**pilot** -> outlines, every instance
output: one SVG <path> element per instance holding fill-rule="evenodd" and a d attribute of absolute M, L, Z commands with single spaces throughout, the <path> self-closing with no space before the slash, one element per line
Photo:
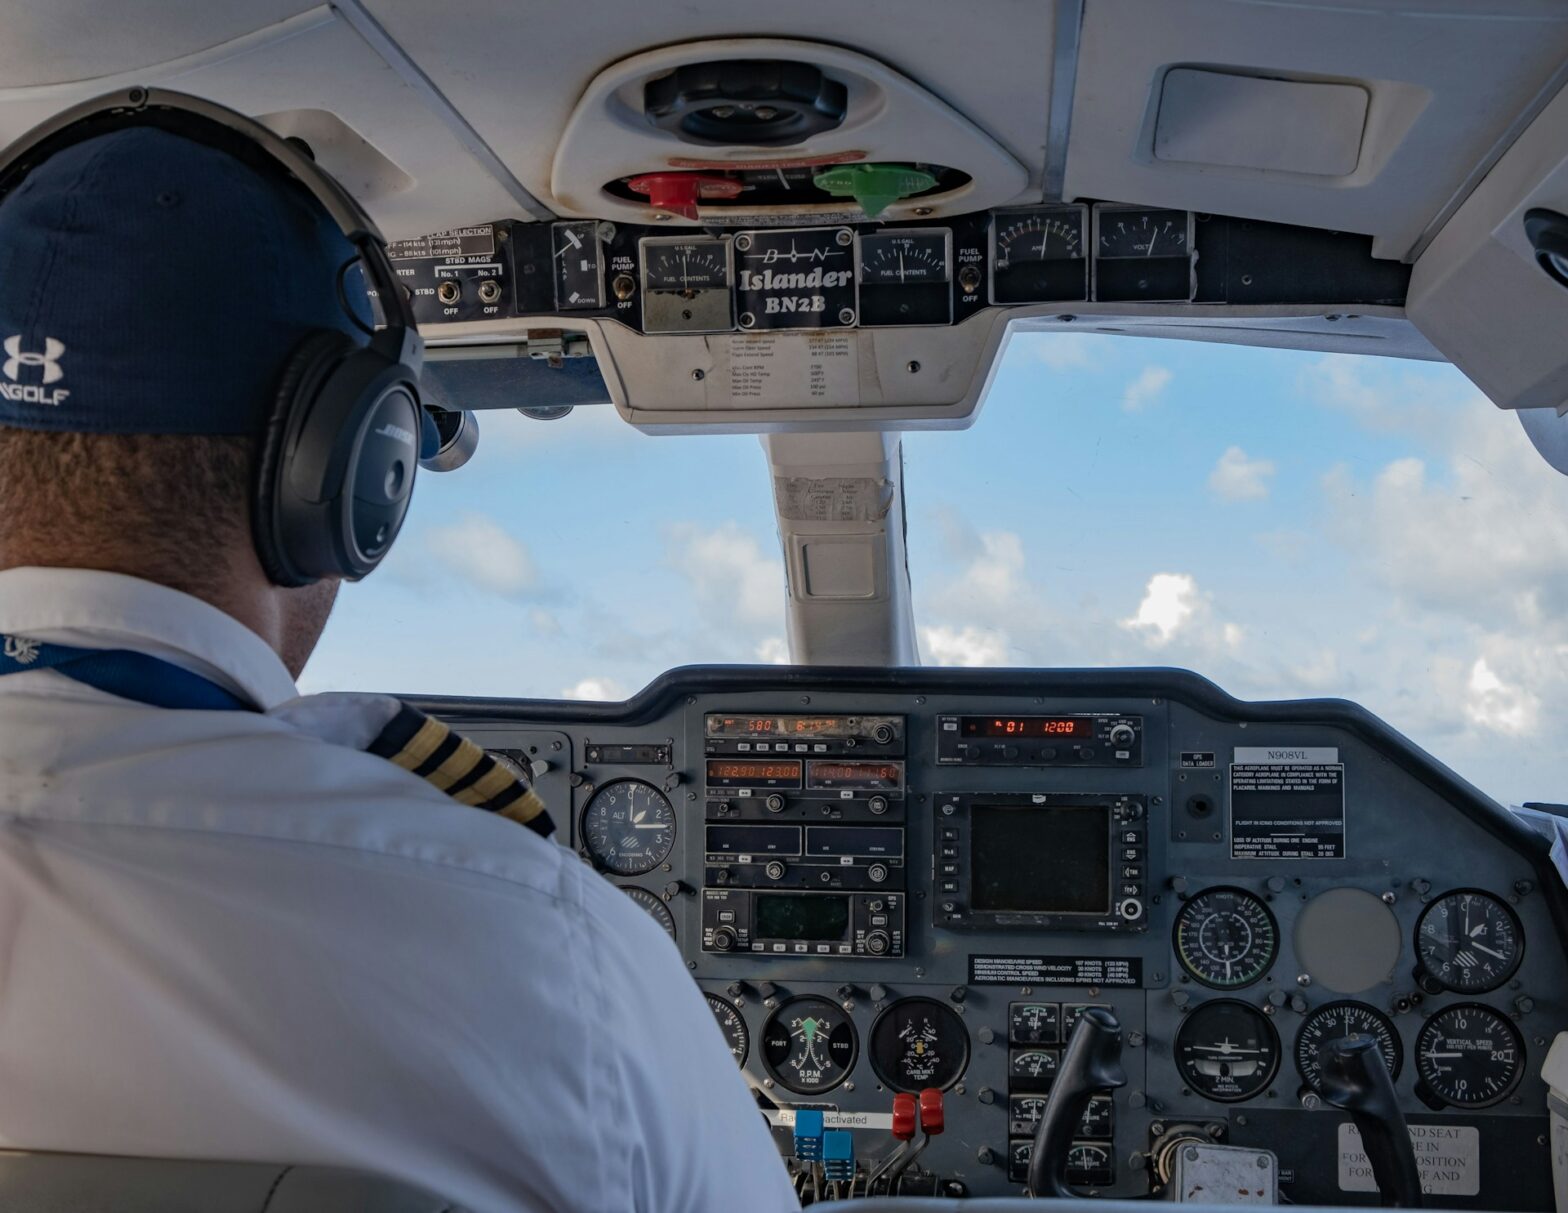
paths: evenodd
<path fill-rule="evenodd" d="M 547 834 L 537 796 L 480 749 L 390 697 L 300 696 L 295 685 L 333 606 L 341 575 L 300 576 L 264 487 L 299 398 L 367 343 L 370 303 L 354 264 L 362 249 L 239 118 L 152 121 L 150 109 L 56 137 L 15 182 L 15 165 L 0 166 L 0 980 L 0 1145 L 34 1150 L 340 1165 L 400 1178 L 481 1213 L 533 1210 L 784 1210 L 798 1207 L 770 1135 L 696 986 L 658 924 Z M 372 431 L 402 452 L 360 497 L 401 493 L 415 420 Z M 316 444 L 338 452 L 336 429 L 312 413 Z M 407 384 L 383 402 L 419 417 Z M 407 635 L 408 648 L 453 639 Z"/>

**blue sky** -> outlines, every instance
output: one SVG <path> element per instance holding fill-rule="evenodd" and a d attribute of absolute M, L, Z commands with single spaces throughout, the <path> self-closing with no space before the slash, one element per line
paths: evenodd
<path fill-rule="evenodd" d="M 1158 664 L 1192 667 L 1244 699 L 1334 695 L 1358 700 L 1501 800 L 1568 799 L 1568 752 L 1559 723 L 1568 718 L 1568 481 L 1536 457 L 1515 418 L 1498 412 L 1449 365 L 1077 334 L 1021 334 L 1010 344 L 984 409 L 971 430 L 904 437 L 911 574 L 923 657 L 928 664 L 1083 665 Z M 784 584 L 763 453 L 754 436 L 643 437 L 606 408 L 582 408 L 560 423 L 487 412 L 475 460 L 450 476 L 422 476 L 412 518 L 384 569 L 346 591 L 301 687 L 531 697 L 623 697 L 676 663 L 784 660 Z"/>

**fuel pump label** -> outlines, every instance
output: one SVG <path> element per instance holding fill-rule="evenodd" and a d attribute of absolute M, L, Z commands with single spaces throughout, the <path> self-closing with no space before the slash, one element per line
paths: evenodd
<path fill-rule="evenodd" d="M 1410 1124 L 1408 1128 L 1424 1194 L 1430 1195 L 1455 1196 L 1477 1196 L 1480 1191 L 1480 1144 L 1478 1127 L 1458 1125 Z M 1342 1122 L 1338 1129 L 1338 1184 L 1342 1191 L 1374 1192 L 1378 1190 L 1359 1132 L 1352 1122 Z"/>
<path fill-rule="evenodd" d="M 1339 761 L 1336 747 L 1236 747 L 1230 773 L 1231 856 L 1235 859 L 1337 859 L 1346 857 L 1345 831 L 1344 766 Z"/>

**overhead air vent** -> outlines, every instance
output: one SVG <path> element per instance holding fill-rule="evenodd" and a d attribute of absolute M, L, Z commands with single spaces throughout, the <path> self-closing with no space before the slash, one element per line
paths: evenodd
<path fill-rule="evenodd" d="M 846 113 L 848 93 L 845 85 L 826 76 L 818 66 L 800 61 L 748 59 L 687 64 L 644 85 L 644 109 L 650 122 L 688 142 L 716 146 L 787 146 L 842 125 Z"/>
<path fill-rule="evenodd" d="M 1367 90 L 1357 84 L 1298 81 L 1183 67 L 1170 69 L 1164 76 L 1154 137 L 1154 155 L 1157 160 L 1326 177 L 1344 177 L 1353 174 L 1358 166 L 1369 101 Z"/>

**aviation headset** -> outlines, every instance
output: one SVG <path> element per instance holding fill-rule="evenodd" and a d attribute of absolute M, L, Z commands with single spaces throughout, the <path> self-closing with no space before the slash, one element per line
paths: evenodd
<path fill-rule="evenodd" d="M 312 331 L 288 356 L 264 427 L 252 498 L 253 539 L 265 573 L 278 586 L 304 586 L 325 577 L 361 578 L 374 569 L 389 551 L 407 513 L 418 463 L 424 415 L 419 384 L 423 347 L 408 300 L 395 277 L 380 231 L 353 198 L 302 150 L 255 121 L 214 103 L 180 93 L 136 87 L 84 102 L 39 125 L 0 154 L 0 201 L 13 191 L 32 170 L 63 148 L 127 127 L 152 126 L 234 155 L 250 168 L 303 187 L 358 251 L 370 286 L 375 292 L 386 322 L 363 347 L 338 330 Z"/>

